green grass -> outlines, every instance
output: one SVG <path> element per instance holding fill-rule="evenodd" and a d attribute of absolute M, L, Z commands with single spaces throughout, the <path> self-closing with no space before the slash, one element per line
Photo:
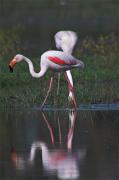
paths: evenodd
<path fill-rule="evenodd" d="M 113 37 L 113 42 L 108 45 L 107 41 L 111 36 L 105 38 L 99 37 L 96 41 L 88 38 L 82 41 L 80 48 L 75 52 L 75 56 L 84 61 L 85 65 L 85 69 L 80 71 L 77 69 L 72 70 L 72 75 L 73 75 L 76 97 L 78 104 L 85 103 L 111 103 L 119 101 L 119 93 L 118 95 L 119 89 L 119 59 L 118 48 L 119 46 L 116 38 Z M 50 76 L 50 72 L 49 71 L 44 78 L 38 79 L 32 78 L 29 72 L 27 64 L 24 62 L 17 64 L 14 70 L 14 73 L 10 73 L 8 68 L 9 60 L 10 62 L 10 57 L 1 56 L 0 59 L 0 104 L 6 106 L 10 105 L 11 106 L 31 106 L 35 104 L 41 105 L 46 94 L 48 88 Z M 55 83 L 52 91 L 47 101 L 48 104 L 59 106 L 68 106 L 68 101 L 67 99 L 68 95 L 68 91 L 66 87 L 66 83 L 62 74 L 60 85 L 60 91 L 58 97 L 56 92 L 57 86 L 57 73 L 55 76 Z M 32 58 L 33 63 L 37 72 L 40 70 L 39 63 L 39 58 Z"/>

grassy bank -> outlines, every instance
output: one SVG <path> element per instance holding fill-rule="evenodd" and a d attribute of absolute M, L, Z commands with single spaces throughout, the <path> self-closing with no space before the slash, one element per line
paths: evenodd
<path fill-rule="evenodd" d="M 91 38 L 87 37 L 86 39 L 81 41 L 80 48 L 76 49 L 75 56 L 84 61 L 85 65 L 85 70 L 72 70 L 74 81 L 76 97 L 78 102 L 78 104 L 83 103 L 98 103 L 96 102 L 105 103 L 111 103 L 119 101 L 119 93 L 118 95 L 119 89 L 119 58 L 118 49 L 119 47 L 118 38 L 113 35 L 108 36 L 104 37 L 101 36 L 95 40 Z M 8 68 L 8 64 L 11 57 L 0 56 L 0 105 L 8 105 L 15 106 L 20 105 L 27 106 L 35 104 L 41 104 L 46 94 L 50 77 L 50 73 L 49 71 L 44 78 L 38 79 L 32 78 L 29 73 L 27 63 L 23 62 L 17 65 L 14 71 L 14 73 L 10 73 Z M 56 92 L 57 84 L 57 73 L 55 76 L 55 83 L 53 89 L 49 98 L 47 102 L 49 104 L 54 105 L 64 106 L 68 104 L 67 95 L 68 95 L 68 91 L 66 87 L 66 82 L 62 76 L 60 84 L 60 91 L 58 97 Z M 33 63 L 37 72 L 39 71 L 39 58 L 32 58 Z"/>

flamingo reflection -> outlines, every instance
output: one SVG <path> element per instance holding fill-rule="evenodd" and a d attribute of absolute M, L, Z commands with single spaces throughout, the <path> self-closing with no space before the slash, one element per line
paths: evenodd
<path fill-rule="evenodd" d="M 25 166 L 33 166 L 35 162 L 36 151 L 39 150 L 42 152 L 42 162 L 44 171 L 49 173 L 56 174 L 59 179 L 76 179 L 80 177 L 80 172 L 78 164 L 78 159 L 79 161 L 85 157 L 85 150 L 83 151 L 78 151 L 78 155 L 73 153 L 72 152 L 72 143 L 75 126 L 76 115 L 77 115 L 76 111 L 70 111 L 69 114 L 70 127 L 68 133 L 67 138 L 67 142 L 66 144 L 67 150 L 62 149 L 62 148 L 50 150 L 47 144 L 43 142 L 39 141 L 34 142 L 32 143 L 30 152 L 29 157 L 25 160 L 22 156 L 18 156 L 14 150 L 12 151 L 11 156 L 12 161 L 17 169 L 22 170 L 24 170 Z M 50 135 L 54 136 L 51 128 L 49 128 L 50 130 Z M 44 114 L 45 120 L 46 122 L 46 118 Z M 61 134 L 59 137 L 60 137 L 61 140 Z M 51 138 L 51 140 L 53 139 L 55 138 Z M 50 125 L 47 126 L 50 127 Z M 53 144 L 54 140 L 52 143 Z"/>

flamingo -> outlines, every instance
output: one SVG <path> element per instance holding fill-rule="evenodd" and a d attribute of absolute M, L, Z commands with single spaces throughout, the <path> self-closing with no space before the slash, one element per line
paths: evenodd
<path fill-rule="evenodd" d="M 69 54 L 73 54 L 72 53 L 77 42 L 78 38 L 77 34 L 73 31 L 60 31 L 56 33 L 54 37 L 57 49 L 59 49 L 60 51 L 60 49 Z M 74 104 L 76 107 L 76 102 L 75 97 L 73 91 L 73 80 L 72 75 L 70 70 L 67 70 L 65 74 L 66 79 L 68 79 L 70 86 L 68 99 L 71 104 Z M 58 79 L 58 90 L 59 88 L 59 82 L 60 78 L 60 74 L 59 72 Z"/>
<path fill-rule="evenodd" d="M 36 78 L 40 78 L 44 76 L 46 74 L 47 70 L 51 70 L 53 72 L 51 76 L 49 88 L 47 92 L 47 94 L 43 102 L 41 107 L 43 107 L 48 97 L 52 87 L 53 81 L 53 76 L 54 72 L 59 72 L 64 71 L 64 72 L 71 69 L 76 68 L 80 68 L 78 69 L 84 68 L 84 63 L 80 60 L 79 60 L 71 55 L 67 53 L 60 51 L 50 50 L 45 52 L 41 55 L 41 59 L 40 64 L 41 68 L 40 72 L 36 73 L 34 70 L 34 67 L 32 61 L 28 58 L 23 55 L 19 54 L 18 54 L 10 61 L 9 66 L 11 72 L 13 72 L 13 69 L 15 65 L 23 60 L 27 62 L 28 64 L 30 73 L 32 77 Z M 70 86 L 68 78 L 67 80 L 69 85 L 69 90 L 70 88 Z"/>

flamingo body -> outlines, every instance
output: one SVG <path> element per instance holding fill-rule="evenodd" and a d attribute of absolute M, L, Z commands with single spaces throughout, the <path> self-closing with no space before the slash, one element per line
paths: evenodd
<path fill-rule="evenodd" d="M 84 66 L 83 62 L 79 60 L 78 60 L 71 55 L 67 53 L 60 51 L 48 51 L 44 53 L 41 57 L 41 66 L 44 66 L 53 71 L 65 71 L 73 68 L 80 67 L 78 68 L 83 68 Z"/>

